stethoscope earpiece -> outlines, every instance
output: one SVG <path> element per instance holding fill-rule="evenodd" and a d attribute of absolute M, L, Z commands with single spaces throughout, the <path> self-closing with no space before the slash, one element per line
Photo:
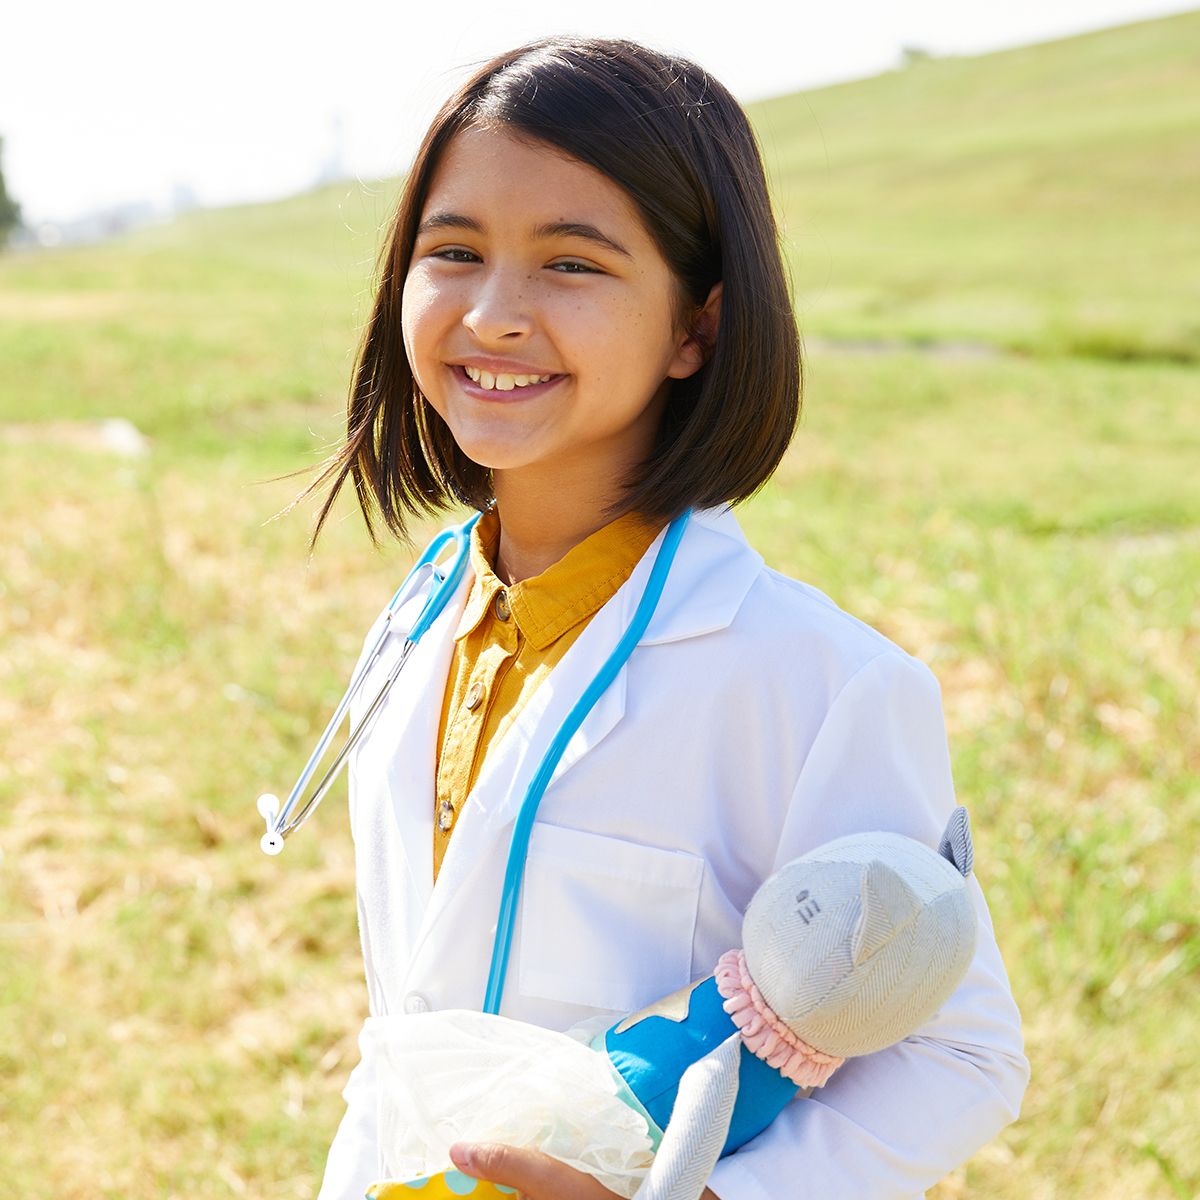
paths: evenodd
<path fill-rule="evenodd" d="M 284 847 L 284 839 L 279 833 L 273 832 L 269 832 L 264 834 L 260 841 L 260 847 L 264 853 L 270 856 L 276 856 L 281 853 Z"/>
<path fill-rule="evenodd" d="M 256 805 L 259 815 L 266 821 L 267 831 L 260 840 L 260 846 L 263 852 L 272 856 L 278 855 L 283 849 L 284 840 L 276 826 L 280 805 L 279 797 L 270 793 L 259 795 Z"/>
<path fill-rule="evenodd" d="M 273 823 L 278 815 L 280 806 L 279 798 L 275 794 L 268 793 L 260 795 L 257 801 L 257 810 L 260 816 L 269 823 Z"/>

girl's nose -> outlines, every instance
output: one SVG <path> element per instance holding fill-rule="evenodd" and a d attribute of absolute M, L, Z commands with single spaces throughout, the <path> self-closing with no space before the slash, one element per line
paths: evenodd
<path fill-rule="evenodd" d="M 493 271 L 482 281 L 469 302 L 463 317 L 463 324 L 482 342 L 497 341 L 508 337 L 528 335 L 532 328 L 532 316 L 527 302 L 528 282 L 523 272 Z"/>

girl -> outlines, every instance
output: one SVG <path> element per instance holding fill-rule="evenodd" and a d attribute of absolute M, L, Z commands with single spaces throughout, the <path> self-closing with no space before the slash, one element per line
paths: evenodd
<path fill-rule="evenodd" d="M 367 520 L 404 537 L 410 516 L 462 504 L 483 513 L 470 533 L 470 566 L 350 760 L 350 802 L 361 936 L 372 1016 L 481 1006 L 515 813 L 548 745 L 627 629 L 674 519 L 691 512 L 650 622 L 558 761 L 532 828 L 501 1012 L 559 1030 L 590 1016 L 630 1012 L 704 975 L 736 939 L 749 896 L 781 865 L 820 843 L 851 832 L 886 828 L 934 843 L 955 802 L 938 685 L 928 668 L 814 589 L 773 572 L 747 543 L 729 507 L 755 493 L 779 463 L 797 424 L 801 379 L 798 340 L 758 149 L 744 113 L 728 92 L 692 63 L 625 41 L 555 37 L 520 47 L 487 63 L 441 108 L 416 157 L 391 228 L 381 283 L 353 379 L 346 445 L 318 481 L 333 483 L 316 528 L 349 477 Z M 982 896 L 972 882 L 980 926 L 977 957 L 963 984 L 919 1036 L 853 1063 L 714 1170 L 707 1195 L 729 1200 L 786 1196 L 899 1198 L 921 1193 L 1015 1118 L 1027 1076 L 1018 1020 Z M 364 1035 L 320 1200 L 356 1200 L 378 1175 L 374 1055 Z M 543 1200 L 610 1196 L 596 1181 L 544 1156 L 503 1146 L 457 1146 L 461 1169 Z M 396 638 L 371 673 L 387 672 L 399 649 Z"/>

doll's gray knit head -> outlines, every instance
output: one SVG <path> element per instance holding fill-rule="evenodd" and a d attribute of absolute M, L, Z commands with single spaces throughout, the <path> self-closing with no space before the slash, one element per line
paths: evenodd
<path fill-rule="evenodd" d="M 798 1038 L 820 1051 L 843 1058 L 871 1053 L 902 1039 L 931 1017 L 959 983 L 975 951 L 976 913 L 963 878 L 971 871 L 972 853 L 966 809 L 956 809 L 938 852 L 906 836 L 881 832 L 849 836 L 824 845 L 786 865 L 762 886 L 747 909 L 743 927 L 745 966 L 767 1004 Z"/>

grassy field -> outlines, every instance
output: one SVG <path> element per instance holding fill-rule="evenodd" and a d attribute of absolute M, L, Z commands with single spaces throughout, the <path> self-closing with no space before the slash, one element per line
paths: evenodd
<path fill-rule="evenodd" d="M 1200 59 L 1200 13 L 975 59 L 941 60 L 755 108 L 788 238 L 801 323 L 810 343 L 805 416 L 787 463 L 739 517 L 770 563 L 816 585 L 929 663 L 942 683 L 959 797 L 974 813 L 978 867 L 1024 1017 L 1034 1075 L 1022 1120 L 935 1189 L 936 1200 L 1189 1197 L 1200 1191 L 1200 987 L 1195 885 L 1200 818 L 1200 416 Z M 373 551 L 348 505 L 308 562 L 309 508 L 273 522 L 301 484 L 272 477 L 316 462 L 336 440 L 352 348 L 368 303 L 377 231 L 397 190 L 394 182 L 330 187 L 283 203 L 206 212 L 99 247 L 0 259 L 0 1139 L 0 1194 L 121 1198 L 314 1196 L 365 1010 L 345 812 L 332 799 L 281 864 L 260 855 L 254 796 L 289 783 L 341 686 L 366 628 L 406 567 L 403 547 Z M 144 457 L 118 457 L 95 443 L 93 420 L 120 416 L 149 437 Z M 940 343 L 990 345 L 995 354 L 941 354 Z"/>

